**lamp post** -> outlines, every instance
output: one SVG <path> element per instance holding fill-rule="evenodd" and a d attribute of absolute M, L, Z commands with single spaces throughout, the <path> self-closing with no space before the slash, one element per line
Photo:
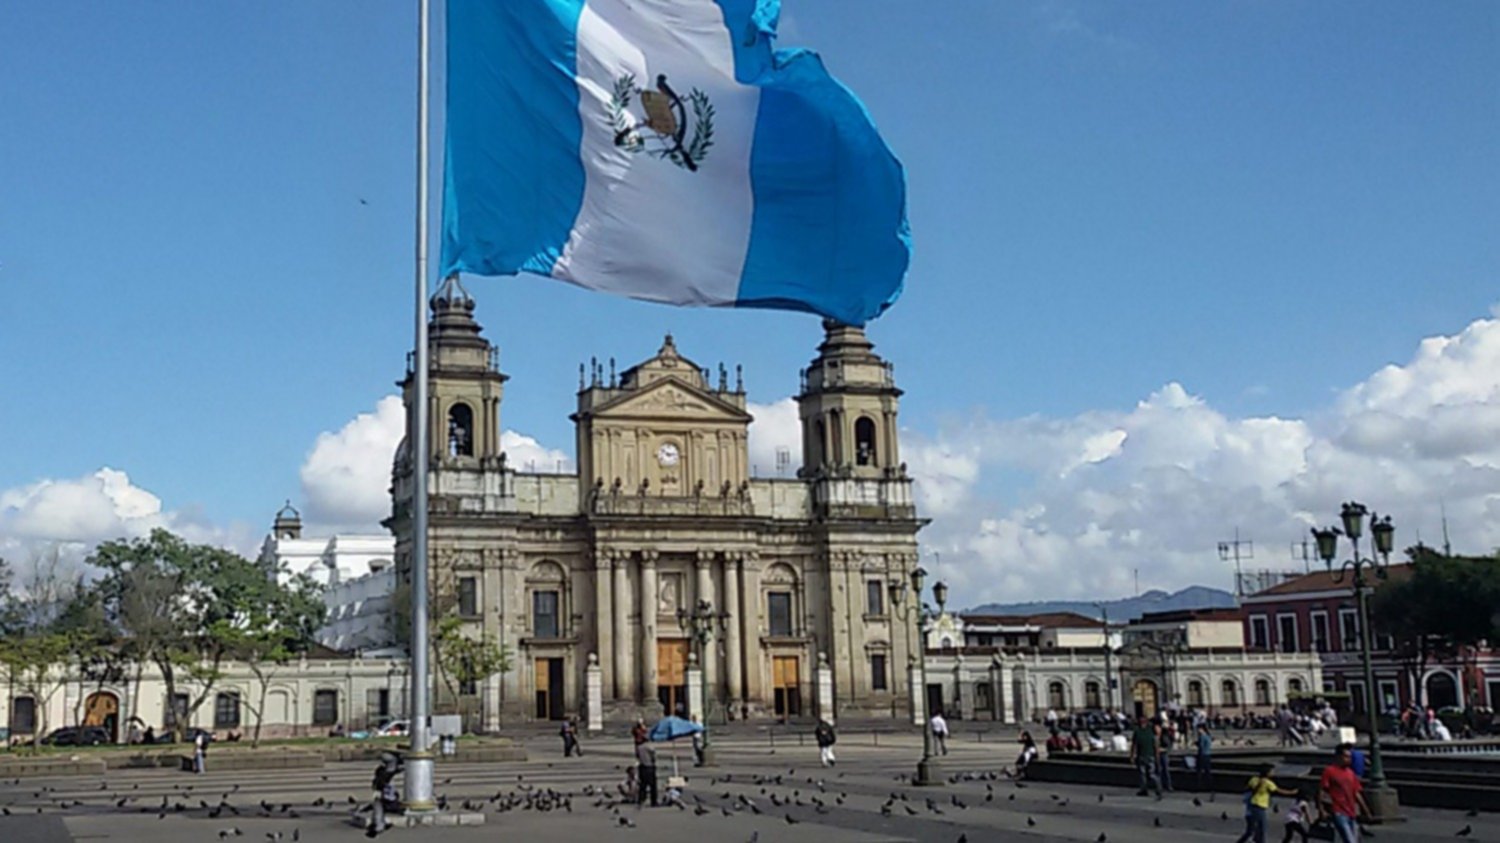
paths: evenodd
<path fill-rule="evenodd" d="M 716 626 L 722 629 L 727 624 L 728 614 L 715 612 L 711 602 L 699 599 L 691 612 L 679 607 L 676 616 L 680 627 L 688 632 L 697 646 L 698 664 L 700 679 L 700 696 L 703 706 L 703 722 L 701 766 L 715 766 L 707 727 L 710 690 L 707 686 L 706 660 L 709 643 L 713 637 Z"/>
<path fill-rule="evenodd" d="M 1376 584 L 1371 579 L 1383 581 L 1388 577 L 1389 558 L 1394 542 L 1394 527 L 1389 516 L 1382 518 L 1357 502 L 1346 502 L 1341 509 L 1342 528 L 1312 529 L 1319 555 L 1336 583 L 1342 583 L 1352 572 L 1352 587 L 1357 598 L 1366 710 L 1369 720 L 1371 762 L 1365 796 L 1374 820 L 1378 822 L 1400 821 L 1398 793 L 1387 784 L 1384 773 L 1379 734 L 1379 714 L 1372 665 L 1372 638 L 1367 597 Z M 1371 557 L 1361 557 L 1359 548 L 1366 513 L 1371 517 L 1370 529 L 1372 553 Z M 1338 554 L 1338 539 L 1341 534 L 1349 537 L 1353 557 L 1342 562 L 1335 571 L 1335 560 Z"/>
<path fill-rule="evenodd" d="M 1093 605 L 1100 610 L 1103 626 L 1105 666 L 1106 674 L 1106 706 L 1108 711 L 1112 711 L 1114 707 L 1114 688 L 1115 680 L 1112 663 L 1112 645 L 1110 637 L 1107 608 L 1105 604 L 1096 602 Z"/>
<path fill-rule="evenodd" d="M 892 606 L 898 608 L 910 635 L 911 620 L 914 614 L 917 621 L 917 646 L 915 658 L 909 656 L 909 668 L 917 671 L 919 679 L 912 693 L 926 695 L 926 648 L 921 639 L 921 627 L 928 616 L 922 604 L 923 589 L 927 572 L 919 566 L 910 573 L 910 590 L 912 597 L 911 602 L 906 602 L 908 587 L 906 582 L 892 583 L 889 587 L 889 594 Z M 944 783 L 938 763 L 933 755 L 933 740 L 928 717 L 919 722 L 923 736 L 923 754 L 912 782 L 915 786 L 937 786 Z M 946 602 L 947 586 L 940 582 L 933 586 L 933 594 L 940 607 Z M 914 712 L 919 702 L 915 695 L 911 702 Z"/>

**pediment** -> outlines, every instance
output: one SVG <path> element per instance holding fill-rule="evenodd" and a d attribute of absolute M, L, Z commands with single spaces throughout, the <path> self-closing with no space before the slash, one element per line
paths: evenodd
<path fill-rule="evenodd" d="M 713 394 L 697 388 L 674 377 L 668 377 L 656 381 L 639 390 L 629 392 L 595 408 L 590 414 L 595 419 L 684 419 L 748 423 L 753 419 L 748 413 Z"/>

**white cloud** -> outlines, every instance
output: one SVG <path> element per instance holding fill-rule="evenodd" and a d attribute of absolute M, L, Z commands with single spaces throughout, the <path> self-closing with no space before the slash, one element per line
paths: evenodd
<path fill-rule="evenodd" d="M 99 541 L 143 537 L 156 528 L 167 528 L 194 542 L 224 546 L 242 553 L 252 552 L 257 541 L 249 525 L 236 522 L 225 526 L 212 524 L 194 510 L 164 511 L 160 497 L 134 484 L 124 471 L 106 467 L 79 478 L 45 479 L 26 486 L 0 490 L 0 554 L 20 568 L 55 549 L 73 563 L 83 559 Z"/>
<path fill-rule="evenodd" d="M 1454 336 L 1425 339 L 1406 365 L 1385 367 L 1343 393 L 1325 411 L 1304 419 L 1226 416 L 1178 383 L 1169 383 L 1127 411 L 1093 411 L 1068 418 L 968 419 L 931 438 L 909 434 L 906 447 L 926 515 L 936 518 L 922 540 L 943 555 L 943 572 L 961 603 L 1128 593 L 1138 569 L 1142 588 L 1231 583 L 1230 571 L 1217 557 L 1215 545 L 1238 529 L 1259 543 L 1252 567 L 1294 568 L 1289 546 L 1305 537 L 1310 524 L 1333 521 L 1339 502 L 1356 498 L 1395 516 L 1402 545 L 1440 539 L 1439 502 L 1445 502 L 1456 550 L 1483 553 L 1500 542 L 1500 321 L 1482 318 Z"/>
<path fill-rule="evenodd" d="M 777 452 L 785 449 L 790 461 L 785 475 L 792 478 L 801 466 L 802 450 L 800 414 L 795 398 L 787 397 L 768 404 L 747 403 L 747 410 L 755 421 L 749 426 L 748 439 L 749 459 L 757 477 L 774 477 L 777 472 Z"/>
<path fill-rule="evenodd" d="M 405 412 L 400 396 L 388 395 L 378 401 L 373 412 L 361 413 L 338 430 L 320 433 L 300 470 L 306 519 L 316 531 L 380 531 L 379 522 L 390 513 L 390 478 L 394 454 L 405 432 Z M 546 447 L 530 436 L 507 430 L 501 432 L 501 446 L 510 466 L 517 470 L 548 473 L 571 470 L 572 463 L 565 452 Z"/>

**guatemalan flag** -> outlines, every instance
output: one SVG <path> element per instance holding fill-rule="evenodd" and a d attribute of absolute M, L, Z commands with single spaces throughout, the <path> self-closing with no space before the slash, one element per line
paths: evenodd
<path fill-rule="evenodd" d="M 903 171 L 856 96 L 829 75 L 814 52 L 773 49 L 780 0 L 447 0 L 447 79 L 442 274 L 506 275 L 529 271 L 601 291 L 670 304 L 778 308 L 810 311 L 857 326 L 878 315 L 899 296 L 911 253 Z"/>

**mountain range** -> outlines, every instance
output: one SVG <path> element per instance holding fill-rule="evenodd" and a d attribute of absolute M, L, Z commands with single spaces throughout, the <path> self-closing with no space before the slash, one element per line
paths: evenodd
<path fill-rule="evenodd" d="M 1144 613 L 1210 608 L 1234 608 L 1237 604 L 1233 594 L 1219 589 L 1201 586 L 1192 586 L 1173 593 L 1160 590 L 1151 590 L 1134 597 L 1098 602 L 1107 609 L 1110 622 L 1122 622 L 1137 619 Z M 1038 601 L 1008 604 L 990 603 L 968 610 L 965 614 L 1028 615 L 1062 612 L 1070 612 L 1095 618 L 1101 615 L 1094 601 Z"/>

